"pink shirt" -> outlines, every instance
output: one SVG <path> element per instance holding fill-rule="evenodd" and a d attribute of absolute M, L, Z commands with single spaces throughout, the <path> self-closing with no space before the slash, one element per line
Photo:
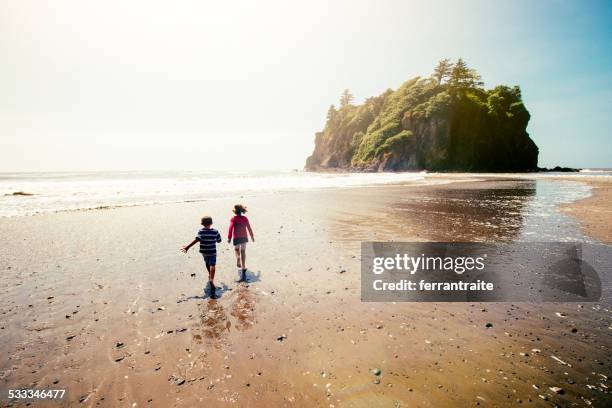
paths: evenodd
<path fill-rule="evenodd" d="M 228 240 L 232 240 L 232 237 L 237 238 L 247 238 L 247 231 L 253 237 L 253 232 L 250 225 L 248 218 L 245 216 L 239 215 L 241 216 L 235 216 L 231 219 L 228 234 Z"/>

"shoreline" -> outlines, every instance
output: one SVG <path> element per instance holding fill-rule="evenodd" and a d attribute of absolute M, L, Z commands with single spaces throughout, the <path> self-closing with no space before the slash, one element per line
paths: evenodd
<path fill-rule="evenodd" d="M 607 176 L 596 176 L 581 174 L 568 175 L 564 174 L 530 173 L 475 173 L 455 172 L 439 173 L 413 172 L 349 172 L 337 170 L 329 172 L 313 172 L 303 171 L 303 173 L 344 175 L 348 176 L 357 174 L 380 175 L 399 175 L 404 174 L 421 176 L 421 178 L 398 181 L 378 182 L 350 185 L 308 187 L 304 189 L 294 188 L 264 189 L 259 191 L 247 189 L 241 196 L 250 197 L 266 194 L 273 194 L 306 191 L 331 191 L 336 190 L 401 186 L 406 187 L 415 187 L 440 184 L 483 181 L 488 180 L 492 181 L 509 180 L 563 180 L 579 182 L 608 183 Z M 234 194 L 225 191 L 222 195 L 187 198 L 161 199 L 145 201 L 113 201 L 57 208 L 36 208 L 36 206 L 24 213 L 6 214 L 0 215 L 0 219 L 5 218 L 75 212 L 85 211 L 108 210 L 127 207 L 159 206 L 186 203 L 203 203 L 213 200 L 227 199 Z M 40 194 L 29 193 L 17 194 L 13 193 L 4 194 L 5 197 L 26 198 L 39 198 Z M 7 205 L 32 205 L 28 202 L 12 203 Z"/>
<path fill-rule="evenodd" d="M 609 220 L 612 219 L 612 181 L 593 178 L 582 181 L 587 184 L 592 188 L 592 195 L 586 198 L 561 206 L 560 210 L 565 213 L 579 220 L 582 230 L 588 235 L 604 243 L 612 243 L 612 227 Z"/>

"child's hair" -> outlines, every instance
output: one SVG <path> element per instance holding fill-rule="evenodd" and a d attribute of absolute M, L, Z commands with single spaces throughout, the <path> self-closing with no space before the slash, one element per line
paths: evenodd
<path fill-rule="evenodd" d="M 201 220 L 201 224 L 206 227 L 212 225 L 213 221 L 211 216 L 203 216 Z"/>
<path fill-rule="evenodd" d="M 241 204 L 236 204 L 233 211 L 235 214 L 239 216 L 247 212 L 247 207 Z"/>

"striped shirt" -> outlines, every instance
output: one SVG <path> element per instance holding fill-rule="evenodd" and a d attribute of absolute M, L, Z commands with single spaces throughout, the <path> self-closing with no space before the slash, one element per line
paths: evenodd
<path fill-rule="evenodd" d="M 206 256 L 211 256 L 216 255 L 216 243 L 220 243 L 222 240 L 220 234 L 216 229 L 212 228 L 203 228 L 198 231 L 195 239 L 200 242 L 200 253 Z"/>

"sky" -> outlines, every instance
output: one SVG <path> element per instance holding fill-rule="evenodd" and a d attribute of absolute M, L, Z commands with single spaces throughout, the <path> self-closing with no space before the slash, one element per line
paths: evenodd
<path fill-rule="evenodd" d="M 342 90 L 349 87 L 359 102 L 416 76 L 428 76 L 438 60 L 462 57 L 481 74 L 487 87 L 503 84 L 521 86 L 525 103 L 532 116 L 528 131 L 540 149 L 540 166 L 612 167 L 612 2 L 591 1 L 315 1 L 128 1 L 62 1 L 0 0 L 0 171 L 151 170 L 233 170 L 302 168 L 314 145 L 314 133 L 322 129 L 329 104 L 336 103 Z"/>

